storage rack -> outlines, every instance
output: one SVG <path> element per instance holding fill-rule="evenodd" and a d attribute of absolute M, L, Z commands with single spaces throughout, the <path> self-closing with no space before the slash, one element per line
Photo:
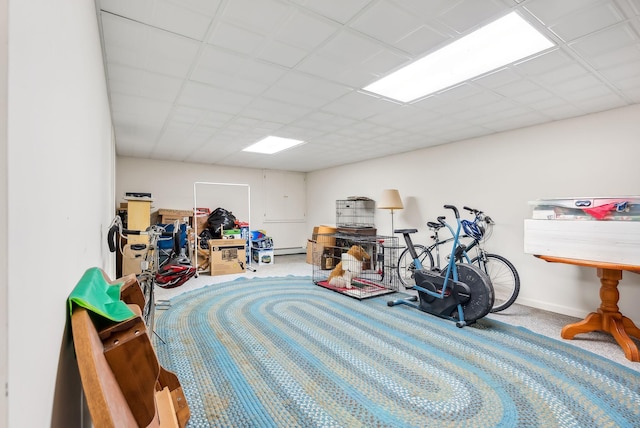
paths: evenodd
<path fill-rule="evenodd" d="M 338 227 L 361 228 L 370 227 L 374 227 L 375 201 L 362 197 L 354 197 L 349 199 L 336 201 L 336 224 Z"/>

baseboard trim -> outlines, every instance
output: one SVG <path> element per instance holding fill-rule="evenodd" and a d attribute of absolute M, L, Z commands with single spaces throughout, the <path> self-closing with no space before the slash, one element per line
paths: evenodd
<path fill-rule="evenodd" d="M 294 247 L 290 248 L 275 248 L 274 251 L 274 255 L 284 255 L 301 254 L 305 254 L 306 252 L 306 248 L 300 247 Z"/>

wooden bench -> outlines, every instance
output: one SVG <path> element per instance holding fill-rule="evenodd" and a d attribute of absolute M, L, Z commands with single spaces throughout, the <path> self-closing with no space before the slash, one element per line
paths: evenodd
<path fill-rule="evenodd" d="M 113 322 L 78 306 L 74 307 L 71 318 L 75 351 L 84 392 L 94 426 L 98 428 L 107 427 L 185 427 L 190 415 L 188 404 L 177 376 L 160 365 L 150 338 L 150 331 L 142 319 L 140 305 L 145 301 L 134 274 L 112 282 L 124 282 L 121 292 L 121 298 L 138 315 L 121 322 Z"/>

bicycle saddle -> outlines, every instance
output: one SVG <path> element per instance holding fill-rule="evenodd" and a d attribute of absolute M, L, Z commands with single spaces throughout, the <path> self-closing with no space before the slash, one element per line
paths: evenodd
<path fill-rule="evenodd" d="M 399 233 L 403 234 L 408 233 L 416 233 L 417 231 L 417 229 L 396 229 L 395 228 L 394 233 Z"/>
<path fill-rule="evenodd" d="M 428 223 L 427 221 L 427 226 L 432 229 L 437 230 L 443 227 L 444 226 L 440 223 L 433 222 L 429 221 Z"/>

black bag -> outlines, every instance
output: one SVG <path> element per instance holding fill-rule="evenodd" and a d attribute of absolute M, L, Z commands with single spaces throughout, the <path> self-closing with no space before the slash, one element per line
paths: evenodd
<path fill-rule="evenodd" d="M 209 216 L 207 221 L 208 225 L 208 228 L 212 235 L 212 239 L 220 239 L 222 236 L 222 230 L 229 230 L 235 228 L 236 222 L 236 217 L 229 211 L 223 208 L 216 208 Z"/>
<path fill-rule="evenodd" d="M 209 249 L 209 241 L 210 239 L 214 239 L 210 230 L 209 229 L 205 229 L 199 234 L 200 240 L 200 247 L 203 249 Z"/>

